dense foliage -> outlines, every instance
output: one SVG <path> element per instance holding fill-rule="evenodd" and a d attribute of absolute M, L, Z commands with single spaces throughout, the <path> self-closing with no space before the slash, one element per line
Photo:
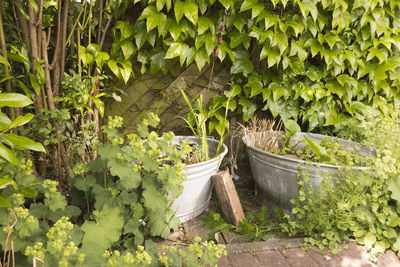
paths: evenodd
<path fill-rule="evenodd" d="M 291 220 L 288 216 L 289 224 L 281 224 L 289 234 L 301 234 L 306 236 L 307 245 L 317 245 L 321 247 L 327 246 L 335 251 L 339 243 L 344 243 L 351 237 L 368 248 L 374 254 L 382 253 L 389 248 L 400 252 L 400 241 L 399 236 L 400 228 L 400 197 L 399 182 L 400 172 L 398 162 L 399 156 L 397 146 L 400 131 L 397 118 L 370 118 L 369 120 L 353 119 L 346 123 L 347 126 L 357 123 L 359 127 L 352 127 L 352 131 L 342 123 L 338 130 L 341 135 L 348 138 L 352 136 L 363 137 L 360 141 L 364 143 L 379 148 L 377 157 L 372 163 L 371 168 L 355 169 L 343 166 L 338 174 L 321 174 L 321 190 L 309 190 L 313 178 L 305 171 L 299 175 L 299 184 L 300 188 L 297 198 L 292 202 L 295 206 L 292 211 L 294 216 Z"/>

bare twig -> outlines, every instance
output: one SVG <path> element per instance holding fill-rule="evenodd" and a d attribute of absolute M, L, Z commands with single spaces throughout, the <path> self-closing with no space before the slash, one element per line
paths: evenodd
<path fill-rule="evenodd" d="M 13 243 L 11 242 L 11 249 L 9 249 L 8 246 L 10 236 L 12 231 L 16 224 L 18 220 L 16 215 L 13 209 L 10 208 L 8 211 L 7 218 L 7 232 L 6 239 L 4 247 L 3 262 L 3 266 L 6 267 L 6 262 L 8 267 L 9 266 L 10 258 L 10 250 L 12 249 L 13 251 Z M 9 217 L 11 211 L 14 217 L 14 221 L 12 225 L 10 227 L 10 222 Z M 9 251 L 8 256 L 7 258 L 7 251 Z M 13 254 L 14 256 L 14 253 Z M 13 261 L 14 263 L 14 260 Z"/>
<path fill-rule="evenodd" d="M 42 263 L 42 267 L 45 267 L 45 263 L 44 260 L 41 259 L 37 257 L 34 257 L 33 260 L 33 267 L 37 267 L 37 261 L 40 261 Z"/>
<path fill-rule="evenodd" d="M 99 44 L 100 46 L 100 50 L 102 49 L 108 29 L 110 26 L 113 19 L 113 14 L 111 14 L 110 17 L 109 17 L 103 32 L 102 35 L 101 40 Z"/>

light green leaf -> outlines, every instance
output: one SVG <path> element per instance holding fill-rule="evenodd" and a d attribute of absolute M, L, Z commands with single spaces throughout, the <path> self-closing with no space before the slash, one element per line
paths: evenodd
<path fill-rule="evenodd" d="M 376 236 L 373 233 L 369 232 L 365 235 L 364 240 L 364 244 L 370 247 L 371 247 L 375 244 L 376 240 Z"/>
<path fill-rule="evenodd" d="M 0 63 L 6 65 L 6 66 L 11 67 L 11 66 L 6 58 L 0 55 Z"/>
<path fill-rule="evenodd" d="M 0 93 L 0 107 L 6 106 L 11 107 L 24 107 L 29 105 L 33 103 L 33 101 L 29 98 L 24 95 L 17 93 Z"/>
<path fill-rule="evenodd" d="M 99 257 L 116 242 L 120 239 L 124 223 L 123 217 L 122 217 L 118 208 L 105 205 L 101 211 L 95 210 L 93 214 L 95 218 L 95 222 L 91 221 L 87 221 L 82 225 L 81 229 L 83 230 L 84 234 L 82 241 L 82 249 L 85 253 L 92 254 L 96 254 L 100 253 Z"/>
<path fill-rule="evenodd" d="M 10 128 L 13 128 L 24 125 L 30 121 L 34 116 L 33 114 L 29 113 L 27 113 L 27 114 L 19 116 L 13 121 L 10 124 Z"/>
<path fill-rule="evenodd" d="M 27 149 L 36 151 L 41 152 L 46 152 L 46 151 L 42 144 L 39 143 L 34 141 L 31 139 L 23 136 L 19 136 L 11 133 L 12 134 L 5 134 L 4 133 L 3 138 L 10 142 L 14 144 L 17 149 L 23 149 L 21 150 Z"/>
<path fill-rule="evenodd" d="M 0 193 L 0 208 L 7 208 L 11 207 L 11 203 L 9 201 L 6 196 Z"/>
<path fill-rule="evenodd" d="M 13 151 L 4 146 L 0 144 L 0 157 L 1 157 L 12 164 L 16 166 L 19 166 L 19 162 L 18 158 L 14 155 Z"/>
<path fill-rule="evenodd" d="M 7 187 L 7 186 L 11 186 L 15 189 L 13 190 L 18 190 L 18 186 L 14 179 L 8 178 L 2 177 L 4 178 L 0 178 L 0 189 L 3 189 Z"/>
<path fill-rule="evenodd" d="M 285 120 L 284 123 L 286 130 L 290 132 L 301 132 L 301 128 L 300 127 L 297 123 L 296 121 L 289 119 L 290 120 Z"/>

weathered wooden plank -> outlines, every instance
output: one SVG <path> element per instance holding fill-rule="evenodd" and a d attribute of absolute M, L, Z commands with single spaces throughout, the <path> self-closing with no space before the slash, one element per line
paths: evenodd
<path fill-rule="evenodd" d="M 217 194 L 218 199 L 221 205 L 222 210 L 229 222 L 235 225 L 239 225 L 240 221 L 245 218 L 244 212 L 237 193 L 236 189 L 234 185 L 231 177 L 228 170 L 226 170 L 216 174 L 211 177 Z"/>

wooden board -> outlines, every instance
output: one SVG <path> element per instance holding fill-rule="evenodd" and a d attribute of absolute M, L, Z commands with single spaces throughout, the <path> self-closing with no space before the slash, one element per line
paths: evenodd
<path fill-rule="evenodd" d="M 244 212 L 237 193 L 236 189 L 234 185 L 231 177 L 228 170 L 226 170 L 216 174 L 211 177 L 215 188 L 218 199 L 221 205 L 222 210 L 225 216 L 229 222 L 235 225 L 239 225 L 240 221 L 245 218 Z"/>

